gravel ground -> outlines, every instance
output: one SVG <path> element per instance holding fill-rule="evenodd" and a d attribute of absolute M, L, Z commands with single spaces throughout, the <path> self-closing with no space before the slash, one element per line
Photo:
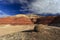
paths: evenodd
<path fill-rule="evenodd" d="M 39 32 L 29 31 L 31 32 L 19 32 L 21 31 L 13 33 L 1 36 L 0 35 L 0 40 L 60 40 L 60 28 L 58 27 L 54 27 L 50 26 L 52 27 L 48 26 L 44 27 L 40 26 L 42 27 L 39 26 Z"/>

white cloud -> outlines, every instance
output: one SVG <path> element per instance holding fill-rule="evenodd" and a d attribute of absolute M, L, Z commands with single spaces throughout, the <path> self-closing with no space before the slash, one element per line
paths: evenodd
<path fill-rule="evenodd" d="M 32 10 L 35 12 L 40 13 L 60 13 L 60 0 L 36 0 L 35 2 L 31 3 Z"/>

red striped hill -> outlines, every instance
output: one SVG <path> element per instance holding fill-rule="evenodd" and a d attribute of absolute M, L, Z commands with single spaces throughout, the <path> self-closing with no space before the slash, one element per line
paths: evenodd
<path fill-rule="evenodd" d="M 31 20 L 25 15 L 18 15 L 10 17 L 0 18 L 0 24 L 6 24 L 17 25 L 28 25 L 33 24 Z"/>

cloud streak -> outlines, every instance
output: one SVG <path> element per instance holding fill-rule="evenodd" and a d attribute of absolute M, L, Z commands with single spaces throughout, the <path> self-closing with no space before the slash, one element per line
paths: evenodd
<path fill-rule="evenodd" d="M 0 18 L 2 17 L 11 16 L 9 15 L 4 12 L 0 10 Z"/>
<path fill-rule="evenodd" d="M 31 3 L 31 7 L 34 12 L 39 13 L 51 13 L 55 14 L 56 13 L 60 13 L 60 0 L 36 0 L 35 2 Z"/>

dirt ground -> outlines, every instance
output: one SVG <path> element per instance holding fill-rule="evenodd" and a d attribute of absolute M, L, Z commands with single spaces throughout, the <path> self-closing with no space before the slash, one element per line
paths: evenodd
<path fill-rule="evenodd" d="M 29 30 L 33 30 L 34 29 L 34 25 L 14 25 L 16 26 L 11 25 L 7 24 L 9 25 L 0 25 L 0 36 L 12 33 L 20 31 Z"/>

